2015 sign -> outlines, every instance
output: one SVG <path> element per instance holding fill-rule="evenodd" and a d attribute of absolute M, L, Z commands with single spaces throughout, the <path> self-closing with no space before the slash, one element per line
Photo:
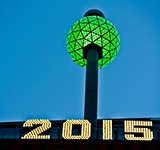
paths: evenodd
<path fill-rule="evenodd" d="M 152 131 L 148 128 L 152 127 L 152 121 L 146 121 L 128 120 L 124 120 L 124 136 L 126 140 L 131 140 L 140 141 L 138 140 L 145 141 L 151 141 L 153 138 L 153 131 Z M 91 123 L 87 120 L 66 120 L 63 124 L 62 133 L 62 137 L 65 139 L 73 139 L 86 140 L 90 138 L 91 136 Z M 21 139 L 50 139 L 50 135 L 40 135 L 44 132 L 52 127 L 52 125 L 50 121 L 46 119 L 42 119 L 38 120 L 34 119 L 36 120 L 27 120 L 23 125 L 24 128 L 29 127 L 33 127 L 33 125 L 41 125 L 22 136 Z M 112 133 L 112 120 L 103 120 L 102 130 L 103 132 L 103 140 L 113 140 Z M 72 135 L 72 130 L 73 125 L 80 125 L 81 129 L 81 134 L 79 135 Z M 134 135 L 138 133 L 142 134 L 141 138 Z"/>

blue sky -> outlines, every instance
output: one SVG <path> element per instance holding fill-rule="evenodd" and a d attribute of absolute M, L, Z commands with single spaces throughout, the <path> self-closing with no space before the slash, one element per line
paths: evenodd
<path fill-rule="evenodd" d="M 107 19 L 114 23 L 120 34 L 121 40 L 121 47 L 117 58 L 106 68 L 99 70 L 99 85 L 98 108 L 98 118 L 138 118 L 142 117 L 147 118 L 160 116 L 160 47 L 160 4 L 159 0 L 105 0 L 84 0 L 76 1 L 70 0 L 66 1 L 40 0 L 17 0 L 13 1 L 5 0 L 1 0 L 0 3 L 0 122 L 20 121 L 24 121 L 28 119 L 47 119 L 51 120 L 72 119 L 83 119 L 85 84 L 85 69 L 72 62 L 66 48 L 66 36 L 69 29 L 73 23 L 82 17 L 87 10 L 94 8 L 101 10 Z"/>

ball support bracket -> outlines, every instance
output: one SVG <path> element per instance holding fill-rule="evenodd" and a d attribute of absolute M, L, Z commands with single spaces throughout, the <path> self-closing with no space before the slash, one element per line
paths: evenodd
<path fill-rule="evenodd" d="M 92 139 L 96 139 L 96 135 L 97 117 L 97 106 L 98 88 L 98 59 L 100 58 L 99 55 L 101 51 L 101 49 L 100 47 L 95 45 L 96 44 L 93 44 L 89 45 L 84 48 L 84 52 L 86 53 L 87 64 L 86 69 L 86 77 L 85 94 L 85 100 L 84 115 L 84 119 L 86 119 L 90 121 L 92 125 L 91 138 Z"/>
<path fill-rule="evenodd" d="M 92 43 L 88 45 L 83 48 L 83 58 L 86 59 L 87 59 L 87 54 L 89 50 L 93 48 L 97 50 L 98 52 L 98 59 L 101 59 L 102 57 L 102 47 L 101 47 L 96 44 L 95 45 L 92 41 Z"/>

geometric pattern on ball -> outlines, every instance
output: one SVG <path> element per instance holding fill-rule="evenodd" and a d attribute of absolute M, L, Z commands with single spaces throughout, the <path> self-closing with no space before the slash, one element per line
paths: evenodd
<path fill-rule="evenodd" d="M 118 31 L 112 23 L 104 18 L 99 16 L 86 16 L 75 22 L 68 32 L 66 44 L 68 52 L 70 55 L 73 61 L 82 67 L 86 67 L 87 60 L 83 57 L 83 48 L 88 45 L 92 43 L 96 44 L 97 45 L 102 48 L 102 58 L 98 59 L 98 67 L 99 69 L 104 67 L 110 64 L 115 58 L 118 53 L 120 46 L 120 40 Z"/>

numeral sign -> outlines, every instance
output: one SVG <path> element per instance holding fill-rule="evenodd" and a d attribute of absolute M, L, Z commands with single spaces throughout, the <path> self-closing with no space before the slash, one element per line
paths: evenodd
<path fill-rule="evenodd" d="M 152 121 L 134 120 L 124 120 L 124 137 L 126 140 L 143 141 L 150 141 L 154 139 L 152 128 L 153 126 Z M 62 135 L 63 139 L 85 140 L 89 139 L 91 136 L 91 132 L 92 128 L 91 127 L 91 123 L 87 120 L 66 120 L 63 124 L 62 131 Z M 51 138 L 49 134 L 48 135 L 44 135 L 44 132 L 52 128 L 52 123 L 47 119 L 35 119 L 31 120 L 27 120 L 23 125 L 24 128 L 33 128 L 35 129 L 32 129 L 27 133 L 23 136 L 22 135 L 21 139 L 49 139 Z M 102 127 L 102 139 L 105 140 L 113 140 L 113 129 L 112 120 L 103 120 Z M 76 126 L 79 126 L 80 133 L 76 134 L 73 134 L 72 131 L 75 131 L 74 127 Z M 39 125 L 38 127 L 36 126 Z"/>

